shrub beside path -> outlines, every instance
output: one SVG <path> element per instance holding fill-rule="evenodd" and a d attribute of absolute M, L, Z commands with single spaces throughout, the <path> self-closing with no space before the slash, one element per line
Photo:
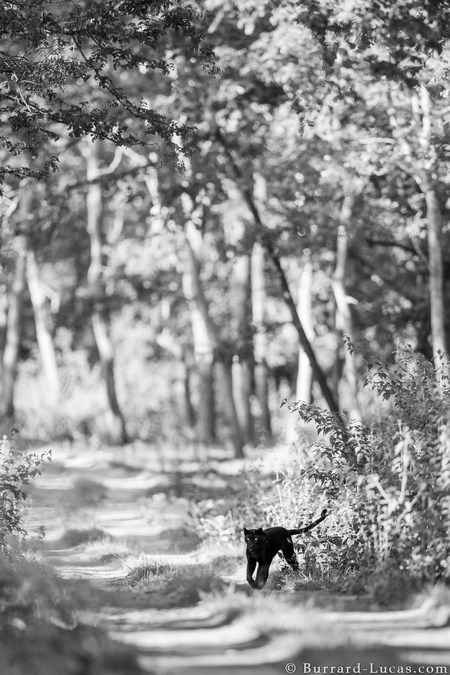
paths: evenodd
<path fill-rule="evenodd" d="M 224 673 L 369 673 L 450 673 L 450 596 L 440 597 L 436 589 L 411 608 L 399 611 L 379 611 L 360 598 L 313 592 L 287 593 L 269 589 L 256 593 L 245 585 L 243 548 L 232 553 L 227 565 L 211 566 L 218 552 L 201 544 L 186 519 L 188 503 L 183 497 L 166 498 L 174 486 L 169 471 L 141 469 L 138 462 L 128 457 L 126 463 L 112 450 L 99 451 L 62 448 L 53 453 L 53 461 L 31 488 L 26 524 L 33 546 L 64 581 L 76 605 L 76 614 L 83 623 L 105 630 L 113 640 L 132 646 L 144 672 L 165 674 Z M 46 528 L 46 538 L 40 541 L 36 535 L 40 524 Z"/>

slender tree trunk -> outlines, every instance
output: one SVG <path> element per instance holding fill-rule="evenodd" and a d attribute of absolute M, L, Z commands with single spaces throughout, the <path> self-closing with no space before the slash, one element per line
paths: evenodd
<path fill-rule="evenodd" d="M 192 387 L 191 383 L 192 379 L 192 366 L 190 362 L 191 360 L 183 349 L 182 357 L 183 369 L 183 382 L 184 404 L 186 419 L 191 434 L 191 438 L 194 439 L 195 435 L 196 421 L 196 415 L 194 406 L 192 402 Z"/>
<path fill-rule="evenodd" d="M 18 247 L 16 254 L 16 262 L 13 280 L 8 292 L 8 309 L 6 327 L 5 343 L 3 353 L 1 373 L 0 414 L 10 419 L 14 417 L 14 391 L 16 379 L 21 331 L 21 322 L 25 276 L 26 259 L 25 254 L 25 241 L 23 236 L 17 238 Z M 25 193 L 24 198 L 25 204 L 21 204 L 21 212 L 25 214 L 27 196 Z"/>
<path fill-rule="evenodd" d="M 199 233 L 195 231 L 195 227 L 188 221 L 186 225 L 186 259 L 183 274 L 183 291 L 188 304 L 192 328 L 194 351 L 195 368 L 198 378 L 199 401 L 197 415 L 197 432 L 199 442 L 208 445 L 215 441 L 215 406 L 214 373 L 215 341 L 214 331 L 210 323 L 209 312 L 200 279 L 200 268 Z"/>
<path fill-rule="evenodd" d="M 216 365 L 223 392 L 223 403 L 226 416 L 228 423 L 229 432 L 233 448 L 235 458 L 243 458 L 244 454 L 243 450 L 244 444 L 243 438 L 240 427 L 237 411 L 233 394 L 232 363 L 227 354 L 219 355 Z"/>
<path fill-rule="evenodd" d="M 201 262 L 202 236 L 193 223 L 192 219 L 188 218 L 185 226 L 187 259 L 183 283 L 185 294 L 190 310 L 196 359 L 201 373 L 201 399 L 198 417 L 200 425 L 202 416 L 208 411 L 208 415 L 205 419 L 205 424 L 214 419 L 213 396 L 213 389 L 208 378 L 212 371 L 212 366 L 216 357 L 218 371 L 222 386 L 223 396 L 223 407 L 225 411 L 234 452 L 236 457 L 243 457 L 243 443 L 233 395 L 233 390 L 230 355 L 221 353 L 219 340 L 216 329 L 211 319 L 200 276 Z M 185 210 L 186 217 L 192 210 L 192 204 L 187 205 L 188 196 L 184 194 Z M 204 433 L 213 431 L 205 428 Z"/>
<path fill-rule="evenodd" d="M 117 398 L 114 373 L 114 354 L 112 342 L 110 335 L 110 321 L 102 269 L 103 265 L 103 221 L 104 215 L 102 195 L 102 188 L 99 180 L 100 172 L 99 165 L 100 145 L 98 141 L 88 145 L 87 162 L 87 178 L 89 182 L 87 197 L 87 229 L 90 240 L 90 264 L 87 277 L 89 292 L 93 304 L 92 315 L 92 327 L 100 359 L 102 379 L 105 385 L 108 408 L 105 418 L 107 435 L 110 442 L 120 445 L 126 443 L 127 437 L 124 419 Z"/>
<path fill-rule="evenodd" d="M 160 347 L 172 355 L 176 360 L 182 364 L 183 404 L 186 422 L 189 429 L 189 437 L 191 441 L 196 441 L 196 413 L 192 402 L 191 389 L 191 383 L 193 366 L 191 357 L 189 353 L 171 333 L 164 327 L 160 332 L 156 334 L 156 341 Z M 162 319 L 160 315 L 164 312 L 160 312 L 158 319 L 151 323 L 159 324 L 162 329 Z"/>
<path fill-rule="evenodd" d="M 239 423 L 245 442 L 252 443 L 254 431 L 251 407 L 251 398 L 253 387 L 253 346 L 250 326 L 251 320 L 251 254 L 239 255 L 234 265 L 231 282 L 231 304 L 234 317 L 234 333 L 237 337 L 236 343 L 237 355 L 233 360 L 232 373 L 234 397 Z"/>
<path fill-rule="evenodd" d="M 261 430 L 266 441 L 270 442 L 272 436 L 269 400 L 269 374 L 267 362 L 267 339 L 265 322 L 266 314 L 265 261 L 264 249 L 258 241 L 253 247 L 251 267 L 252 280 L 251 284 L 252 292 L 252 304 L 253 322 L 255 327 L 254 344 L 255 374 L 255 385 L 256 395 L 259 406 L 259 411 Z"/>
<path fill-rule="evenodd" d="M 56 355 L 52 335 L 52 325 L 48 301 L 44 289 L 35 253 L 28 242 L 26 257 L 27 282 L 34 313 L 37 339 L 41 357 L 43 370 L 47 383 L 47 389 L 45 394 L 51 404 L 57 406 L 60 396 L 60 386 Z"/>
<path fill-rule="evenodd" d="M 1 380 L 1 371 L 3 359 L 3 355 L 6 342 L 7 327 L 8 307 L 8 302 L 7 289 L 5 285 L 0 291 L 0 382 Z"/>
<path fill-rule="evenodd" d="M 343 201 L 340 214 L 337 240 L 336 263 L 332 286 L 336 303 L 336 331 L 338 340 L 336 359 L 340 360 L 343 347 L 342 341 L 345 334 L 353 341 L 353 324 L 350 307 L 348 301 L 345 286 L 347 267 L 348 237 L 347 230 L 351 220 L 354 202 L 354 194 L 346 194 Z M 349 402 L 348 406 L 350 418 L 361 421 L 362 417 L 358 399 L 358 388 L 357 375 L 354 356 L 344 347 L 344 370 L 349 392 Z"/>
<path fill-rule="evenodd" d="M 447 355 L 447 348 L 445 324 L 445 308 L 442 251 L 442 218 L 440 206 L 435 191 L 431 186 L 427 186 L 425 193 L 427 212 L 427 222 L 429 269 L 430 309 L 433 353 L 436 367 L 439 367 L 440 362 L 439 353 Z"/>
<path fill-rule="evenodd" d="M 419 173 L 419 185 L 425 197 L 427 213 L 427 226 L 431 331 L 433 358 L 436 375 L 442 391 L 447 391 L 450 373 L 449 358 L 445 325 L 445 300 L 442 249 L 442 214 L 436 190 L 436 177 L 438 173 L 438 158 L 436 148 L 432 141 L 433 129 L 432 103 L 428 89 L 422 84 L 419 91 L 419 96 L 414 93 L 412 101 L 422 112 L 422 127 L 419 132 L 419 140 L 424 159 L 422 169 Z M 439 433 L 442 467 L 440 479 L 444 485 L 448 485 L 448 481 L 450 474 L 450 409 L 447 405 L 446 413 L 442 417 Z M 445 516 L 448 525 L 450 509 L 448 507 Z M 450 501 L 447 496 L 446 501 L 449 507 Z"/>
<path fill-rule="evenodd" d="M 431 98 L 428 90 L 423 84 L 419 92 L 418 101 L 422 115 L 422 127 L 419 134 L 420 144 L 425 157 L 424 166 L 421 172 L 421 188 L 425 197 L 427 212 L 427 226 L 429 270 L 430 311 L 432 346 L 435 367 L 439 380 L 447 384 L 446 379 L 449 374 L 447 361 L 448 353 L 445 324 L 445 313 L 444 282 L 442 252 L 442 214 L 436 192 L 434 176 L 437 171 L 437 159 L 436 150 L 432 142 L 433 127 Z M 415 100 L 417 104 L 417 94 Z"/>

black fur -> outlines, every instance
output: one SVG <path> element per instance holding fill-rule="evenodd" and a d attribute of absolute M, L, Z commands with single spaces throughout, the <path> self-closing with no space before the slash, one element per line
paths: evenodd
<path fill-rule="evenodd" d="M 263 530 L 262 528 L 256 529 L 244 529 L 245 540 L 247 546 L 246 550 L 247 564 L 247 582 L 254 588 L 260 589 L 263 588 L 267 580 L 271 563 L 277 552 L 281 550 L 287 562 L 294 570 L 298 570 L 298 565 L 291 536 L 306 532 L 315 527 L 327 517 L 327 511 L 325 508 L 317 520 L 302 528 L 292 529 L 288 529 L 281 527 L 273 527 Z M 255 580 L 253 578 L 253 574 L 258 563 L 258 568 Z"/>

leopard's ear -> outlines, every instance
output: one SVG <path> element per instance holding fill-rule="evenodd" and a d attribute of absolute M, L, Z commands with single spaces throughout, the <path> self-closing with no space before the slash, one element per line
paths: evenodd
<path fill-rule="evenodd" d="M 264 533 L 264 531 L 262 527 L 261 527 L 256 531 L 263 533 Z"/>
<path fill-rule="evenodd" d="M 249 534 L 248 533 L 247 527 L 246 529 L 245 527 L 243 528 L 244 534 L 245 535 Z"/>

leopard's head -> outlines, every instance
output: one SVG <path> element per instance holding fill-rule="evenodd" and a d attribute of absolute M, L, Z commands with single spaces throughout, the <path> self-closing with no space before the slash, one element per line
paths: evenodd
<path fill-rule="evenodd" d="M 261 552 L 264 548 L 267 542 L 267 538 L 263 528 L 254 529 L 250 529 L 244 528 L 244 532 L 245 540 L 248 550 L 252 553 L 257 553 Z"/>

